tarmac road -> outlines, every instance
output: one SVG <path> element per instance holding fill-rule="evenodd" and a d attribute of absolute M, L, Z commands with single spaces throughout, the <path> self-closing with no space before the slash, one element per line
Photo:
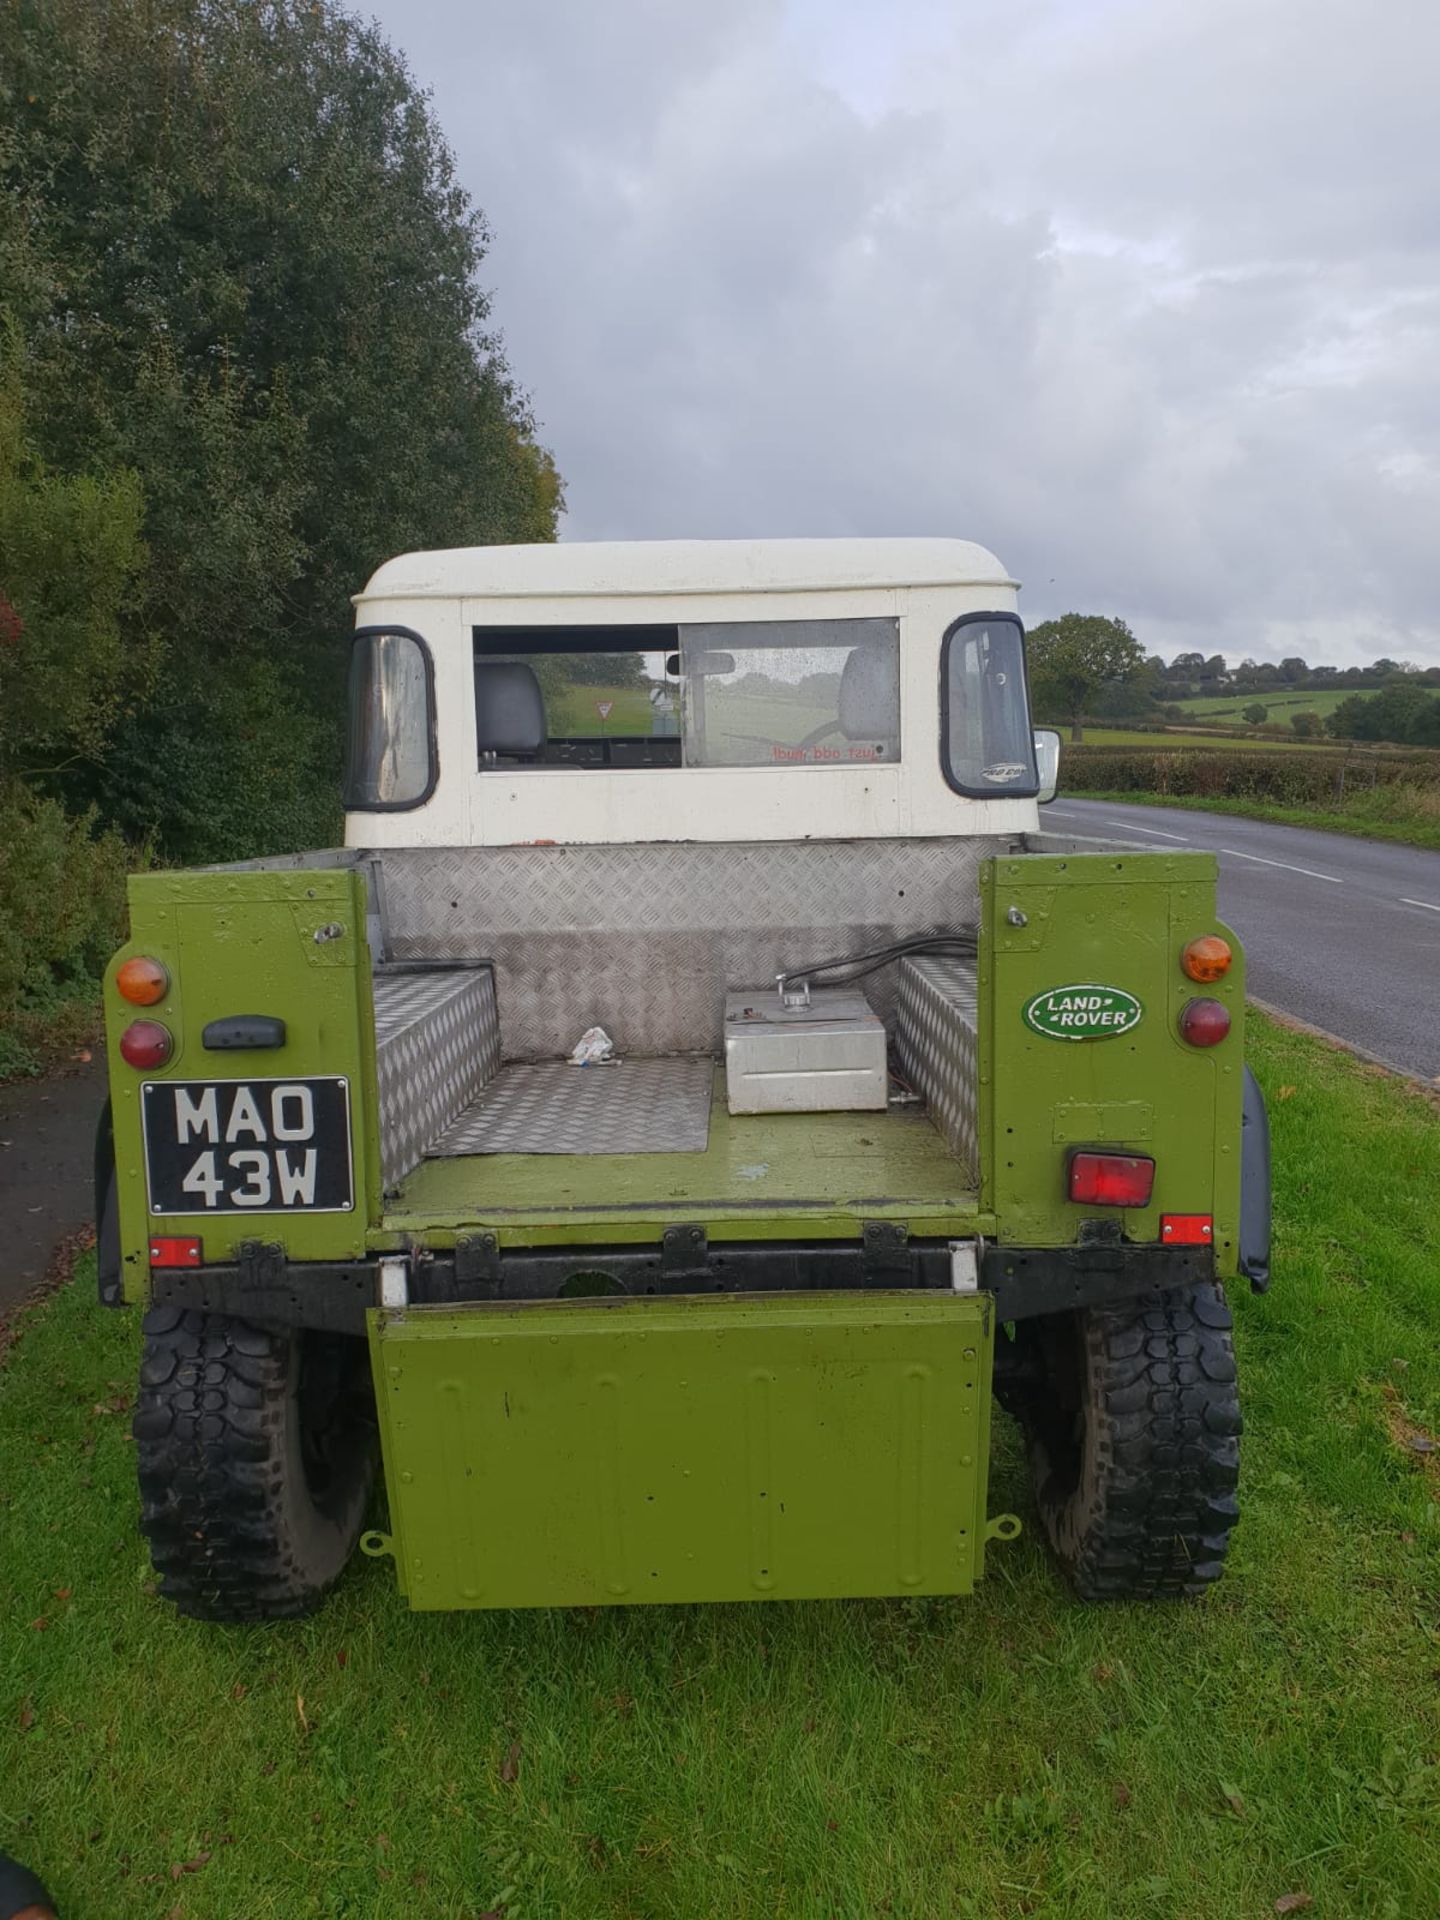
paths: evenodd
<path fill-rule="evenodd" d="M 23 1299 L 45 1278 L 58 1242 L 93 1219 L 93 1156 L 96 1125 L 105 1097 L 104 1061 L 98 1058 L 71 1072 L 0 1087 L 0 1223 L 4 1230 L 4 1259 L 0 1266 L 0 1315 Z"/>
<path fill-rule="evenodd" d="M 1220 915 L 1245 942 L 1249 993 L 1280 1011 L 1322 1029 L 1405 1074 L 1440 1083 L 1440 852 L 1198 811 L 1116 804 L 1065 797 L 1041 810 L 1046 830 L 1124 838 L 1146 847 L 1211 850 L 1220 854 Z"/>

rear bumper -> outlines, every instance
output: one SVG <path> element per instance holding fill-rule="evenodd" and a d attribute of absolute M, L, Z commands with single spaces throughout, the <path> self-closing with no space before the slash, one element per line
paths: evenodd
<path fill-rule="evenodd" d="M 1000 1323 L 1120 1300 L 1157 1289 L 1215 1279 L 1214 1250 L 1135 1245 L 1121 1241 L 1042 1249 L 911 1239 L 885 1223 L 875 1223 L 862 1242 L 707 1243 L 701 1228 L 672 1228 L 659 1248 L 501 1249 L 490 1235 L 476 1235 L 451 1250 L 404 1255 L 404 1300 L 411 1306 L 462 1308 L 569 1299 L 584 1293 L 649 1298 L 741 1295 L 954 1293 L 957 1244 L 977 1247 L 977 1282 Z M 287 1261 L 283 1248 L 254 1242 L 236 1264 L 152 1270 L 149 1295 L 155 1304 L 220 1313 L 271 1324 L 364 1334 L 367 1311 L 383 1305 L 380 1257 L 344 1264 Z"/>

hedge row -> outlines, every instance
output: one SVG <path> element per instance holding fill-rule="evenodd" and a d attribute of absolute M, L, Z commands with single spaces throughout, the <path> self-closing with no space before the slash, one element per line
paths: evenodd
<path fill-rule="evenodd" d="M 1061 784 L 1065 791 L 1145 792 L 1172 795 L 1261 799 L 1283 804 L 1335 803 L 1357 788 L 1394 785 L 1440 788 L 1440 753 L 1364 755 L 1335 751 L 1266 753 L 1262 750 L 1214 752 L 1079 746 L 1061 749 Z"/>

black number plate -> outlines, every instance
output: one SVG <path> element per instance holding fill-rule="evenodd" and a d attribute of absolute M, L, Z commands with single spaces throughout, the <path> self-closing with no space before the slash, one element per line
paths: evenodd
<path fill-rule="evenodd" d="M 144 1083 L 141 1092 L 150 1207 L 153 1214 L 255 1213 L 350 1210 L 354 1204 L 348 1083 L 342 1076 L 299 1080 L 274 1079 Z"/>

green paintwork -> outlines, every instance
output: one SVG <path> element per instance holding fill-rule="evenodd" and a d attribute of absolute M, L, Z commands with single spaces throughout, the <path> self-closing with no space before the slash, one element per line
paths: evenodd
<path fill-rule="evenodd" d="M 351 870 L 314 869 L 295 872 L 250 871 L 139 874 L 129 881 L 132 939 L 111 961 L 104 990 L 126 1299 L 143 1300 L 148 1275 L 147 1244 L 150 1231 L 201 1236 L 206 1261 L 227 1260 L 242 1239 L 278 1241 L 293 1259 L 338 1260 L 363 1254 L 367 1227 L 377 1219 L 380 1187 L 373 1030 L 363 880 Z M 144 1080 L 273 1078 L 339 1073 L 350 1079 L 356 1205 L 350 1214 L 240 1213 L 148 1216 L 144 1182 L 138 1089 Z M 286 1020 L 287 1044 L 276 1051 L 206 1054 L 199 1041 L 206 1022 L 237 1013 L 275 1014 Z M 124 1028 L 136 1017 L 156 1017 L 172 1032 L 177 1045 L 165 1068 L 138 1073 L 122 1060 L 117 1045 Z M 171 992 L 159 1006 L 138 1010 L 118 996 L 114 971 L 133 953 L 160 958 L 171 975 Z M 316 943 L 316 930 L 339 925 L 342 937 Z"/>
<path fill-rule="evenodd" d="M 903 1220 L 917 1237 L 976 1233 L 978 1201 L 941 1136 L 921 1113 L 903 1111 L 733 1116 L 726 1107 L 723 1072 L 716 1073 L 707 1150 L 702 1153 L 572 1156 L 500 1155 L 432 1159 L 421 1164 L 386 1208 L 381 1232 L 370 1237 L 376 1248 L 393 1247 L 418 1234 L 435 1247 L 451 1244 L 457 1231 L 489 1230 L 509 1245 L 617 1244 L 652 1241 L 670 1224 L 702 1223 L 712 1239 L 859 1238 L 865 1219 Z"/>
<path fill-rule="evenodd" d="M 980 1193 L 970 1191 L 941 1134 L 917 1111 L 731 1116 L 717 1071 L 708 1148 L 702 1154 L 466 1157 L 425 1161 L 381 1209 L 373 1014 L 363 880 L 351 869 L 141 875 L 131 882 L 133 941 L 112 963 L 106 998 L 127 1298 L 144 1298 L 148 1231 L 199 1234 L 207 1262 L 229 1259 L 241 1239 L 278 1240 L 296 1265 L 403 1247 L 443 1248 L 479 1230 L 509 1246 L 653 1244 L 669 1224 L 703 1224 L 711 1240 L 858 1240 L 868 1219 L 901 1222 L 914 1236 L 972 1238 L 1029 1248 L 1072 1244 L 1091 1213 L 1065 1197 L 1067 1154 L 1086 1142 L 1147 1152 L 1158 1163 L 1153 1206 L 1109 1214 L 1132 1241 L 1158 1242 L 1161 1213 L 1213 1213 L 1220 1271 L 1234 1272 L 1238 1223 L 1244 962 L 1203 992 L 1230 1008 L 1232 1034 L 1213 1050 L 1187 1047 L 1175 1022 L 1198 988 L 1180 971 L 1180 952 L 1195 935 L 1219 931 L 1211 854 L 1007 854 L 982 866 L 978 993 Z M 966 1592 L 982 1571 L 985 1540 L 1013 1527 L 985 1517 L 994 1306 L 988 1294 L 839 1293 L 491 1304 L 369 1315 L 393 1537 L 367 1536 L 367 1550 L 394 1553 L 401 1586 L 417 1609 Z M 351 1084 L 357 1205 L 349 1215 L 233 1213 L 146 1217 L 138 1097 L 142 1078 L 235 1079 L 345 1074 Z M 119 1033 L 137 1015 L 114 991 L 114 967 L 132 953 L 152 953 L 171 969 L 171 994 L 154 1011 L 180 1043 L 163 1073 L 140 1076 L 118 1058 Z M 1085 982 L 1144 1015 L 1100 1044 L 1067 1044 L 1039 1009 L 1049 994 Z M 237 1012 L 278 1014 L 288 1025 L 285 1048 L 261 1054 L 204 1055 L 198 1041 L 205 1022 Z"/>
<path fill-rule="evenodd" d="M 1139 1026 L 1144 1010 L 1141 1001 L 1123 989 L 1092 983 L 1075 983 L 1046 990 L 1027 1002 L 1021 1014 L 1028 1029 L 1045 1037 L 1079 1043 L 1117 1038 Z"/>
<path fill-rule="evenodd" d="M 1001 857 L 985 863 L 981 875 L 980 1009 L 982 1209 L 994 1215 L 1001 1243 L 1034 1247 L 1073 1243 L 1082 1220 L 1096 1216 L 1116 1220 L 1129 1240 L 1158 1243 L 1163 1213 L 1212 1213 L 1219 1270 L 1233 1274 L 1237 1255 L 1244 1008 L 1244 960 L 1238 941 L 1215 917 L 1216 859 L 1211 853 L 1133 854 L 1114 853 Z M 1024 1008 L 1048 990 L 1085 980 L 1102 981 L 1136 997 L 1146 1011 L 1138 1027 L 1104 1044 L 1060 1046 L 1026 1026 Z M 1158 1163 L 1153 1204 L 1144 1210 L 1078 1208 L 1067 1200 L 1064 1182 L 1067 1148 L 1089 1142 L 1143 1150 Z M 1214 1049 L 1195 1049 L 1180 1039 L 1176 1022 L 1185 1002 L 1201 993 L 1221 1000 L 1232 1014 L 1231 1034 Z M 1223 981 L 1200 988 L 1182 973 L 1180 952 L 1195 935 L 1216 932 L 1229 939 L 1236 958 Z M 1023 927 L 1009 922 L 1012 908 L 1025 915 Z"/>
<path fill-rule="evenodd" d="M 993 1323 L 985 1296 L 831 1296 L 435 1309 L 370 1315 L 370 1336 L 399 1581 L 419 1609 L 967 1593 L 984 1568 Z"/>
<path fill-rule="evenodd" d="M 1214 1213 L 1220 1270 L 1233 1271 L 1237 1245 L 1244 957 L 1207 993 L 1229 1005 L 1233 1032 L 1218 1048 L 1197 1051 L 1179 1039 L 1175 1020 L 1198 989 L 1180 972 L 1179 953 L 1195 934 L 1214 931 L 1215 859 L 1211 854 L 1112 853 L 1009 855 L 983 864 L 979 969 L 981 1193 L 971 1193 L 941 1136 L 919 1113 L 730 1116 L 719 1073 L 705 1153 L 624 1157 L 482 1156 L 426 1161 L 381 1210 L 373 1029 L 362 878 L 351 868 L 138 875 L 130 884 L 134 940 L 117 957 L 151 952 L 171 968 L 172 992 L 155 1010 L 180 1043 L 160 1079 L 345 1073 L 352 1083 L 357 1203 L 350 1215 L 261 1213 L 166 1216 L 165 1231 L 201 1235 L 207 1261 L 228 1259 L 241 1239 L 279 1240 L 292 1260 L 341 1259 L 415 1243 L 444 1248 L 465 1232 L 491 1231 L 507 1246 L 653 1243 L 669 1224 L 702 1224 L 713 1240 L 857 1239 L 866 1220 L 895 1220 L 922 1237 L 985 1236 L 1010 1245 L 1071 1244 L 1083 1217 L 1064 1195 L 1066 1151 L 1089 1142 L 1142 1149 L 1158 1161 L 1154 1205 L 1114 1215 L 1129 1239 L 1158 1242 L 1162 1212 Z M 117 1037 L 135 1013 L 113 991 L 113 969 L 106 993 L 128 1298 L 143 1298 L 148 1218 L 144 1209 L 137 1075 L 118 1058 Z M 1045 994 L 1094 981 L 1144 1007 L 1139 1024 L 1100 1043 L 1060 1045 L 1025 1022 Z M 205 1021 L 236 1012 L 279 1014 L 287 1023 L 287 1046 L 265 1055 L 202 1055 L 197 1039 Z"/>

